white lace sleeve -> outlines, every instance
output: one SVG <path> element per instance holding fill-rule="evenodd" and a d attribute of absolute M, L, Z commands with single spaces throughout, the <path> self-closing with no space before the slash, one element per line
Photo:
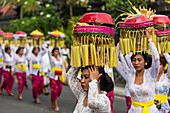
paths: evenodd
<path fill-rule="evenodd" d="M 32 55 L 29 60 L 29 72 L 32 73 Z"/>
<path fill-rule="evenodd" d="M 3 58 L 5 58 L 5 44 L 2 44 L 1 47 Z"/>
<path fill-rule="evenodd" d="M 110 106 L 110 100 L 109 102 L 108 97 L 103 94 L 99 94 L 98 88 L 98 84 L 94 81 L 96 80 L 92 80 L 89 84 L 88 99 L 88 104 L 89 108 L 94 110 L 98 112 L 102 112 L 102 113 L 104 112 L 106 113 L 111 110 L 109 110 Z"/>
<path fill-rule="evenodd" d="M 15 55 L 14 58 L 14 62 L 12 68 L 13 73 L 16 69 L 17 63 L 16 65 L 16 61 L 17 59 Z"/>
<path fill-rule="evenodd" d="M 129 68 L 129 67 L 125 59 L 125 58 L 121 52 L 120 53 L 120 57 L 119 57 L 122 64 L 124 64 L 125 67 Z"/>
<path fill-rule="evenodd" d="M 63 74 L 66 76 L 66 72 L 63 60 L 61 58 L 62 62 L 62 66 L 61 66 Z"/>
<path fill-rule="evenodd" d="M 131 58 L 133 54 L 132 52 L 129 54 L 125 55 L 125 58 L 128 66 L 132 73 L 133 72 L 134 74 L 135 70 L 134 67 L 132 63 Z"/>
<path fill-rule="evenodd" d="M 126 66 L 121 62 L 119 60 L 120 48 L 119 44 L 117 45 L 118 51 L 118 67 L 115 68 L 118 73 L 126 80 L 127 83 L 128 81 L 128 75 L 131 73 L 129 68 L 126 67 L 128 66 Z"/>
<path fill-rule="evenodd" d="M 78 100 L 80 96 L 80 94 L 84 92 L 81 86 L 81 83 L 77 80 L 77 76 L 80 69 L 80 68 L 71 67 L 67 73 L 68 81 L 69 86 L 72 91 Z"/>
<path fill-rule="evenodd" d="M 167 53 L 162 54 L 164 55 L 167 62 L 168 62 L 167 75 L 167 76 L 170 82 L 170 55 Z"/>
<path fill-rule="evenodd" d="M 150 71 L 152 78 L 154 78 L 156 80 L 159 73 L 160 62 L 159 55 L 159 54 L 155 46 L 154 42 L 150 42 L 149 45 L 151 50 L 152 58 L 152 64 L 150 70 Z"/>
<path fill-rule="evenodd" d="M 26 50 L 24 54 L 26 57 L 28 55 L 29 51 L 28 47 L 26 46 L 25 45 L 25 50 Z"/>
<path fill-rule="evenodd" d="M 48 51 L 47 48 L 46 48 L 42 46 L 42 48 L 40 49 L 42 49 L 40 53 L 39 52 L 41 58 L 42 56 L 43 58 L 43 54 L 44 56 L 47 51 Z"/>
<path fill-rule="evenodd" d="M 68 47 L 68 57 L 70 60 L 70 51 Z"/>

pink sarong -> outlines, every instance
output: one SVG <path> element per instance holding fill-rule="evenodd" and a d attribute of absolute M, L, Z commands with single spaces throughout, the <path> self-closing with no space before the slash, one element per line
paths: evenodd
<path fill-rule="evenodd" d="M 128 112 L 131 107 L 131 97 L 127 96 L 125 96 L 126 100 L 127 108 L 127 112 L 125 113 L 129 113 Z"/>
<path fill-rule="evenodd" d="M 3 83 L 1 87 L 1 89 L 5 88 L 8 94 L 12 93 L 12 89 L 14 82 L 14 76 L 11 76 L 11 71 L 4 71 L 4 79 Z"/>
<path fill-rule="evenodd" d="M 34 98 L 37 98 L 39 94 L 40 95 L 42 93 L 44 86 L 44 81 L 43 76 L 39 76 L 39 73 L 37 76 L 32 74 L 32 93 Z"/>
<path fill-rule="evenodd" d="M 111 109 L 112 113 L 114 113 L 113 108 L 113 104 L 114 94 L 114 90 L 112 91 L 107 93 L 106 95 L 109 99 L 111 104 L 109 105 L 111 105 Z"/>
<path fill-rule="evenodd" d="M 1 82 L 3 73 L 3 68 L 0 68 L 0 84 L 1 86 Z"/>
<path fill-rule="evenodd" d="M 62 84 L 59 78 L 57 79 L 59 80 L 50 79 L 50 83 L 51 95 L 51 101 L 55 101 L 60 95 L 62 91 Z"/>
<path fill-rule="evenodd" d="M 23 89 L 26 83 L 26 73 L 22 73 L 16 72 L 16 74 L 18 81 L 18 87 L 19 93 L 22 93 L 23 91 Z"/>

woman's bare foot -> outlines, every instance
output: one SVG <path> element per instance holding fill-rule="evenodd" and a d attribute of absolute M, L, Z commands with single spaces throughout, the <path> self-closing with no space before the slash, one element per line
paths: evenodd
<path fill-rule="evenodd" d="M 35 99 L 35 103 L 40 104 L 41 103 L 38 97 Z"/>
<path fill-rule="evenodd" d="M 54 108 L 55 108 L 55 104 L 52 100 L 51 102 L 51 107 Z"/>
<path fill-rule="evenodd" d="M 22 94 L 19 94 L 18 97 L 19 100 L 23 100 Z"/>
<path fill-rule="evenodd" d="M 1 88 L 0 89 L 0 94 L 2 94 L 2 92 L 3 92 Z"/>
<path fill-rule="evenodd" d="M 49 92 L 47 87 L 44 87 L 45 92 L 44 93 L 45 95 L 49 95 Z"/>
<path fill-rule="evenodd" d="M 7 94 L 10 96 L 14 96 L 14 94 L 12 93 Z"/>
<path fill-rule="evenodd" d="M 55 108 L 55 111 L 59 111 L 59 107 L 57 105 Z"/>

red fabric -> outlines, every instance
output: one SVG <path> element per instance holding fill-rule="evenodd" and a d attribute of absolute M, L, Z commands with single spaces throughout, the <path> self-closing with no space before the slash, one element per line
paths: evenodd
<path fill-rule="evenodd" d="M 32 74 L 32 93 L 34 98 L 38 97 L 38 94 L 39 96 L 42 92 L 44 87 L 44 81 L 43 76 L 41 76 L 37 75 L 37 76 Z"/>
<path fill-rule="evenodd" d="M 1 81 L 3 73 L 3 68 L 0 68 L 0 84 L 1 86 Z"/>
<path fill-rule="evenodd" d="M 15 77 L 11 76 L 11 72 L 9 71 L 4 71 L 4 79 L 1 89 L 5 88 L 8 94 L 12 93 L 12 89 L 14 82 L 14 78 Z"/>
<path fill-rule="evenodd" d="M 128 16 L 124 21 L 124 22 L 129 23 L 139 23 L 147 21 L 149 21 L 149 18 L 144 14 L 138 15 L 140 14 L 136 15 Z M 137 18 L 137 16 L 138 16 L 138 17 Z"/>
<path fill-rule="evenodd" d="M 170 21 L 168 16 L 162 15 L 156 15 L 155 17 L 154 15 L 153 22 L 155 24 L 170 24 Z"/>
<path fill-rule="evenodd" d="M 129 97 L 125 96 L 126 100 L 127 108 L 127 112 L 125 113 L 129 113 L 128 112 L 131 107 L 131 97 Z"/>
<path fill-rule="evenodd" d="M 5 33 L 5 31 L 4 33 L 1 29 L 0 31 L 0 35 L 4 35 Z"/>
<path fill-rule="evenodd" d="M 4 38 L 9 39 L 13 38 L 14 36 L 12 35 L 14 34 L 9 32 L 4 34 Z"/>
<path fill-rule="evenodd" d="M 82 16 L 78 22 L 81 23 L 95 23 L 93 22 L 100 23 L 105 23 L 115 25 L 112 18 L 109 14 L 105 13 L 96 13 L 92 12 L 94 13 L 87 13 Z"/>
<path fill-rule="evenodd" d="M 50 83 L 51 95 L 51 101 L 55 101 L 60 95 L 62 91 L 62 84 L 59 78 L 57 79 L 59 80 L 50 79 Z"/>
<path fill-rule="evenodd" d="M 17 31 L 16 34 L 19 35 L 25 35 L 26 33 L 21 31 Z"/>
<path fill-rule="evenodd" d="M 18 81 L 18 87 L 19 93 L 22 93 L 23 91 L 23 89 L 26 83 L 26 73 L 20 73 L 16 72 L 16 74 Z"/>
<path fill-rule="evenodd" d="M 112 113 L 114 113 L 113 106 L 114 93 L 114 89 L 113 91 L 107 93 L 106 95 L 109 99 L 111 104 L 111 109 Z"/>
<path fill-rule="evenodd" d="M 55 75 L 62 75 L 62 71 L 55 71 Z"/>

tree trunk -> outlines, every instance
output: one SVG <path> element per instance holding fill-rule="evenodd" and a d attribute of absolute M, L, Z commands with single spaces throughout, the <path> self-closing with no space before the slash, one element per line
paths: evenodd
<path fill-rule="evenodd" d="M 72 9 L 73 9 L 72 3 L 69 4 L 70 14 L 71 19 L 73 17 L 73 13 Z"/>
<path fill-rule="evenodd" d="M 20 8 L 20 19 L 24 18 L 23 17 L 23 5 L 21 5 Z"/>

